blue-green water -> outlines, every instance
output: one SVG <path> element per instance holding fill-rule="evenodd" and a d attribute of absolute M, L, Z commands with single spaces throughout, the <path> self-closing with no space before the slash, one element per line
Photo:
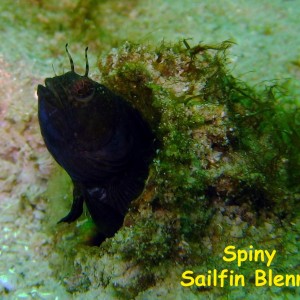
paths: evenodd
<path fill-rule="evenodd" d="M 78 72 L 84 69 L 83 50 L 88 44 L 92 77 L 101 80 L 96 61 L 113 49 L 121 47 L 126 40 L 145 45 L 157 45 L 163 40 L 167 43 L 187 39 L 191 47 L 201 42 L 215 44 L 229 39 L 235 43 L 228 53 L 228 67 L 235 76 L 252 84 L 262 86 L 262 82 L 285 83 L 286 94 L 293 98 L 299 97 L 300 44 L 299 1 L 177 1 L 67 1 L 11 1 L 3 0 L 0 5 L 0 78 L 2 87 L 0 93 L 0 173 L 1 239 L 0 258 L 0 296 L 9 299 L 129 299 L 134 295 L 139 299 L 198 299 L 202 297 L 238 299 L 257 299 L 264 290 L 266 299 L 295 299 L 299 296 L 299 288 L 262 288 L 190 289 L 181 287 L 179 273 L 161 274 L 167 267 L 153 266 L 155 278 L 140 279 L 144 273 L 140 266 L 122 259 L 120 254 L 111 249 L 85 248 L 75 244 L 76 228 L 84 225 L 85 218 L 71 229 L 57 226 L 56 222 L 68 209 L 70 198 L 70 187 L 65 175 L 61 174 L 44 147 L 39 131 L 36 113 L 37 104 L 36 91 L 37 84 L 43 83 L 45 77 L 53 76 L 52 63 L 58 74 L 69 68 L 64 49 L 65 42 L 69 42 Z M 216 268 L 224 268 L 224 263 L 219 255 L 208 258 L 200 250 L 203 245 L 211 252 L 218 243 L 213 237 L 233 238 L 250 241 L 260 236 L 263 243 L 254 245 L 257 249 L 261 247 L 275 247 L 279 254 L 274 260 L 274 270 L 283 275 L 292 271 L 298 272 L 299 259 L 297 238 L 299 214 L 296 206 L 294 219 L 287 225 L 284 220 L 282 226 L 266 215 L 259 224 L 251 213 L 241 221 L 237 207 L 231 207 L 229 215 L 222 216 L 222 206 L 209 230 L 210 238 L 199 238 L 199 256 L 204 255 L 203 263 L 198 264 L 196 272 L 201 273 L 208 271 L 206 266 L 216 264 Z M 180 264 L 188 269 L 194 263 L 183 259 Z M 183 240 L 179 247 L 183 253 L 190 251 Z M 223 233 L 221 225 L 225 218 L 230 226 Z M 51 195 L 42 193 L 49 188 L 47 183 L 51 177 Z M 179 263 L 175 261 L 168 270 L 176 269 Z M 282 217 L 288 209 L 283 200 Z M 242 225 L 247 227 L 248 236 L 244 237 Z M 131 291 L 140 284 L 140 294 Z M 122 232 L 117 241 L 122 243 Z M 248 269 L 257 267 L 249 263 Z"/>

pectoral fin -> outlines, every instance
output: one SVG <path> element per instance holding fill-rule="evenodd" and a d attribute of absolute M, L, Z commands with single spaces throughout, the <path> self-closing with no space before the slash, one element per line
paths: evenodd
<path fill-rule="evenodd" d="M 71 209 L 69 213 L 65 217 L 61 219 L 58 223 L 66 222 L 69 223 L 73 222 L 78 219 L 81 215 L 83 211 L 83 207 L 84 197 L 82 193 L 81 188 L 78 184 L 74 183 L 73 197 L 73 201 Z"/>

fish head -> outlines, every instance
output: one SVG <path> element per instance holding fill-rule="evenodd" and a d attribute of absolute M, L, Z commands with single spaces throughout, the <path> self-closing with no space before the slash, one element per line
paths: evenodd
<path fill-rule="evenodd" d="M 115 124 L 118 119 L 118 109 L 116 103 L 116 96 L 104 86 L 100 84 L 88 77 L 88 72 L 89 68 L 86 53 L 86 71 L 84 75 L 77 74 L 74 70 L 74 64 L 66 46 L 66 50 L 70 60 L 71 70 L 62 75 L 57 76 L 45 79 L 45 85 L 38 85 L 37 91 L 38 99 L 38 113 L 41 132 L 48 147 L 49 148 L 59 141 L 65 141 L 65 143 L 75 145 L 83 151 L 97 148 L 110 139 L 114 130 Z"/>
<path fill-rule="evenodd" d="M 46 78 L 45 82 L 45 86 L 39 84 L 37 91 L 39 101 L 45 101 L 48 106 L 59 109 L 66 109 L 86 107 L 87 106 L 92 105 L 93 99 L 95 100 L 95 94 L 98 87 L 99 90 L 99 84 L 89 78 L 85 76 L 81 76 L 73 71 L 70 71 L 62 75 L 51 78 Z"/>

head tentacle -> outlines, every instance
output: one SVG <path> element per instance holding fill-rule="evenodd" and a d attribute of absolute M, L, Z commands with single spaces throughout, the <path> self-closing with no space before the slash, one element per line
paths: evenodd
<path fill-rule="evenodd" d="M 72 58 L 68 50 L 68 42 L 65 46 L 66 51 L 69 58 L 71 67 L 71 71 L 74 72 L 74 63 Z"/>
<path fill-rule="evenodd" d="M 86 67 L 85 75 L 83 76 L 88 77 L 89 69 L 88 57 L 87 56 L 88 47 L 86 47 L 85 52 Z"/>

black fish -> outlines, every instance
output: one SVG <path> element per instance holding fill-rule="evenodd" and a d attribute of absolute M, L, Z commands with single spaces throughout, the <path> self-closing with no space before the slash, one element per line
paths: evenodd
<path fill-rule="evenodd" d="M 71 65 L 71 71 L 45 80 L 45 86 L 38 85 L 38 116 L 42 135 L 49 151 L 57 162 L 65 169 L 70 176 L 74 184 L 72 208 L 68 215 L 61 219 L 60 222 L 73 222 L 82 215 L 84 201 L 98 229 L 97 242 L 101 243 L 105 238 L 113 236 L 122 225 L 130 202 L 141 194 L 148 176 L 149 166 L 154 153 L 154 136 L 149 126 L 141 116 L 139 112 L 121 97 L 115 94 L 104 86 L 92 80 L 88 76 L 89 67 L 86 48 L 85 52 L 86 64 L 86 73 L 82 76 L 74 72 L 74 64 L 66 45 L 66 49 Z"/>

